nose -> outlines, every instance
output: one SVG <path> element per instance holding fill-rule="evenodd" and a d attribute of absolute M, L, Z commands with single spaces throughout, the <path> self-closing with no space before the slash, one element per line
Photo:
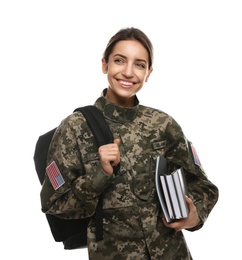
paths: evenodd
<path fill-rule="evenodd" d="M 127 63 L 124 67 L 123 72 L 122 72 L 125 77 L 129 78 L 133 76 L 133 65 L 129 63 Z"/>

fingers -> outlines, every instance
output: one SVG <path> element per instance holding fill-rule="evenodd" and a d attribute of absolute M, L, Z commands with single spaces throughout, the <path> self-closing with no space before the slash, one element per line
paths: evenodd
<path fill-rule="evenodd" d="M 115 156 L 116 158 L 111 162 L 112 166 L 114 166 L 118 165 L 118 164 L 120 161 L 120 152 L 119 151 L 120 139 L 115 139 L 114 142 L 114 144 L 118 145 L 117 146 L 117 150 L 115 152 Z"/>
<path fill-rule="evenodd" d="M 178 231 L 196 226 L 200 221 L 197 211 L 196 207 L 191 199 L 187 196 L 185 198 L 189 208 L 189 213 L 188 217 L 168 224 L 164 218 L 162 218 L 164 225 L 170 228 L 172 228 Z"/>
<path fill-rule="evenodd" d="M 98 151 L 99 151 L 99 154 L 102 167 L 105 172 L 110 175 L 113 173 L 113 167 L 119 164 L 120 160 L 120 150 L 119 152 L 120 139 L 116 139 L 115 138 L 114 143 L 101 146 Z"/>
<path fill-rule="evenodd" d="M 179 220 L 171 223 L 167 223 L 167 222 L 163 216 L 162 219 L 162 220 L 165 226 L 171 228 L 176 229 L 174 230 L 179 231 L 183 229 L 185 220 Z"/>
<path fill-rule="evenodd" d="M 190 206 L 194 205 L 193 204 L 192 200 L 187 196 L 185 196 L 185 199 L 190 209 Z"/>
<path fill-rule="evenodd" d="M 114 140 L 114 143 L 118 145 L 119 147 L 120 143 L 120 138 L 119 140 L 118 138 Z"/>

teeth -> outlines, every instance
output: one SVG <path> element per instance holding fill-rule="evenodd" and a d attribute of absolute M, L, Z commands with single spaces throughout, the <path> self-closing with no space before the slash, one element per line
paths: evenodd
<path fill-rule="evenodd" d="M 120 83 L 125 85 L 129 85 L 129 86 L 133 84 L 131 82 L 121 81 L 120 82 Z"/>

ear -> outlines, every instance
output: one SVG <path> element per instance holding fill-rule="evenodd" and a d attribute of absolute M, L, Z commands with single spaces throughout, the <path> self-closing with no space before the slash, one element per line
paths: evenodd
<path fill-rule="evenodd" d="M 108 65 L 105 60 L 106 59 L 102 58 L 102 70 L 104 74 L 107 74 L 108 69 Z"/>
<path fill-rule="evenodd" d="M 153 69 L 154 68 L 150 68 L 147 76 L 146 77 L 145 82 L 147 82 L 151 73 L 152 73 Z"/>

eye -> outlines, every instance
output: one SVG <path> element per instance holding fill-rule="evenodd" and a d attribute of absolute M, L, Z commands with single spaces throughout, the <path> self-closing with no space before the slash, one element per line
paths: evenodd
<path fill-rule="evenodd" d="M 144 69 L 146 68 L 146 65 L 143 63 L 136 63 L 136 66 L 141 68 Z"/>
<path fill-rule="evenodd" d="M 120 63 L 124 63 L 124 60 L 120 58 L 116 58 L 115 60 L 114 58 L 114 62 L 120 64 Z"/>

